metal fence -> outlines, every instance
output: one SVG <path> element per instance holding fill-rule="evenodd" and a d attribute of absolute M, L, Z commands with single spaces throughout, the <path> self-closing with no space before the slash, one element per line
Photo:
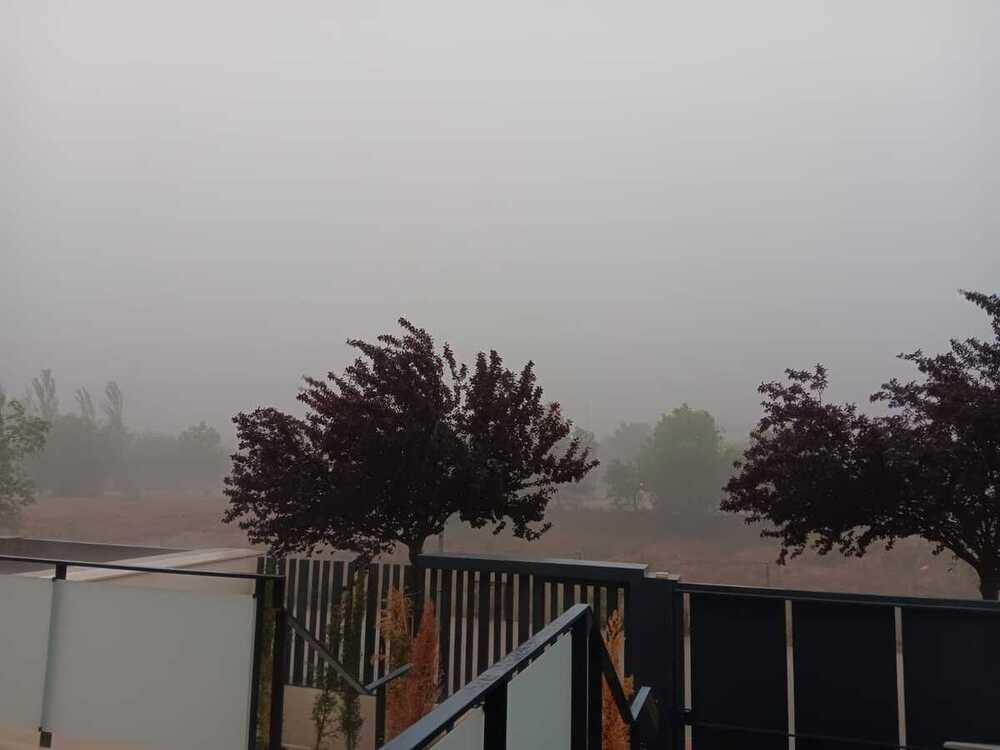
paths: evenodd
<path fill-rule="evenodd" d="M 854 747 L 940 748 L 945 740 L 997 742 L 1000 736 L 1000 604 L 993 602 L 857 595 L 687 583 L 670 576 L 652 574 L 645 565 L 564 560 L 529 560 L 451 554 L 423 556 L 421 572 L 399 562 L 368 565 L 364 594 L 366 609 L 360 679 L 368 683 L 382 675 L 385 647 L 377 624 L 382 601 L 392 587 L 416 593 L 416 602 L 433 601 L 438 617 L 443 699 L 455 693 L 577 603 L 590 603 L 599 628 L 617 608 L 625 624 L 625 671 L 650 688 L 664 718 L 655 734 L 646 734 L 648 746 L 715 750 L 724 748 L 818 750 Z M 343 591 L 350 564 L 341 560 L 295 559 L 282 564 L 278 572 L 288 572 L 287 608 L 317 638 L 329 622 L 329 606 Z M 289 684 L 313 686 L 318 672 L 318 656 L 304 639 L 293 635 L 288 656 Z"/>
<path fill-rule="evenodd" d="M 683 683 L 677 685 L 676 700 L 694 748 L 787 748 L 794 737 L 796 750 L 816 750 L 850 746 L 940 748 L 945 741 L 999 741 L 1000 731 L 1000 604 L 989 602 L 858 595 L 684 583 L 676 586 L 677 605 L 684 617 Z"/>

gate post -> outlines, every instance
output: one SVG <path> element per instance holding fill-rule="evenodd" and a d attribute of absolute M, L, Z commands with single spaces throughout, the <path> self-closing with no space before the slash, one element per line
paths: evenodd
<path fill-rule="evenodd" d="M 630 597 L 626 638 L 627 666 L 631 667 L 635 686 L 649 686 L 659 715 L 658 727 L 654 733 L 649 727 L 641 732 L 642 745 L 648 748 L 671 750 L 677 747 L 675 723 L 677 704 L 676 699 L 680 677 L 678 657 L 682 635 L 677 626 L 675 587 L 680 577 L 673 575 L 647 573 L 644 577 L 630 583 Z"/>
<path fill-rule="evenodd" d="M 285 578 L 279 578 L 274 581 L 272 606 L 274 610 L 274 636 L 272 662 L 271 707 L 268 746 L 268 750 L 281 750 L 282 746 L 284 701 L 284 689 L 288 674 L 288 663 L 286 651 L 286 642 L 288 626 L 285 605 Z"/>

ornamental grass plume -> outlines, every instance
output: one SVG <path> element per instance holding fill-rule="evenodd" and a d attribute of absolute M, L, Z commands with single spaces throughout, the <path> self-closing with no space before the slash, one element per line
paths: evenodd
<path fill-rule="evenodd" d="M 602 750 L 630 750 L 630 728 L 622 717 L 609 688 L 606 678 L 602 678 Z M 624 652 L 624 628 L 620 612 L 616 609 L 610 615 L 602 632 L 606 647 L 626 698 L 631 698 L 634 691 L 633 678 L 624 676 L 623 656 Z"/>
<path fill-rule="evenodd" d="M 420 623 L 414 635 L 410 602 L 402 591 L 392 590 L 380 620 L 382 633 L 389 645 L 387 671 L 393 670 L 409 662 L 411 669 L 405 676 L 390 683 L 387 693 L 387 739 L 393 738 L 431 711 L 437 703 L 440 689 L 440 675 L 437 626 L 433 603 L 425 602 Z"/>

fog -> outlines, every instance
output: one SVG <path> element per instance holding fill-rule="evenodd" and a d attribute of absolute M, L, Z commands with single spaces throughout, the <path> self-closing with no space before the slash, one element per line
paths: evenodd
<path fill-rule="evenodd" d="M 0 4 L 0 383 L 16 395 L 41 368 L 53 368 L 66 409 L 74 388 L 117 380 L 126 394 L 129 424 L 175 431 L 203 419 L 230 434 L 229 416 L 262 403 L 291 408 L 301 374 L 323 374 L 350 361 L 345 338 L 375 336 L 404 315 L 468 357 L 494 347 L 513 365 L 535 359 L 542 386 L 577 422 L 601 435 L 622 420 L 649 419 L 684 402 L 712 411 L 732 436 L 746 432 L 760 412 L 755 386 L 790 366 L 829 365 L 834 397 L 861 399 L 902 367 L 891 359 L 902 350 L 945 348 L 948 337 L 986 332 L 983 316 L 954 293 L 959 287 L 996 291 L 1000 281 L 997 76 L 1000 72 L 1000 5 L 995 0 L 767 2 L 297 2 L 134 3 L 123 0 L 35 1 Z"/>

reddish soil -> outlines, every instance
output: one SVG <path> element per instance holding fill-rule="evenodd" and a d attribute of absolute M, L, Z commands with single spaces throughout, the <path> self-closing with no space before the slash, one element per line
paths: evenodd
<path fill-rule="evenodd" d="M 967 566 L 944 555 L 933 557 L 927 544 L 917 540 L 903 541 L 891 553 L 876 549 L 863 559 L 846 559 L 835 552 L 825 556 L 806 554 L 784 566 L 774 564 L 778 549 L 773 541 L 759 539 L 753 531 L 735 525 L 706 539 L 663 532 L 650 525 L 648 517 L 594 512 L 553 515 L 554 528 L 539 540 L 531 543 L 461 527 L 450 528 L 446 535 L 446 550 L 539 557 L 560 557 L 645 562 L 655 570 L 679 573 L 685 580 L 795 588 L 915 595 L 977 597 L 975 576 Z M 185 548 L 247 546 L 246 536 L 239 528 L 220 522 L 227 501 L 221 497 L 187 496 L 161 496 L 130 499 L 115 497 L 72 498 L 60 497 L 41 498 L 25 511 L 21 533 L 26 536 L 108 543 L 144 544 Z M 437 550 L 436 540 L 427 544 L 427 551 Z"/>
<path fill-rule="evenodd" d="M 162 496 L 127 499 L 121 497 L 104 496 L 100 497 L 43 497 L 24 510 L 20 534 L 31 537 L 65 539 L 89 542 L 135 544 L 183 548 L 222 547 L 247 547 L 246 535 L 238 527 L 221 523 L 221 519 L 226 503 L 224 497 L 188 496 Z"/>

